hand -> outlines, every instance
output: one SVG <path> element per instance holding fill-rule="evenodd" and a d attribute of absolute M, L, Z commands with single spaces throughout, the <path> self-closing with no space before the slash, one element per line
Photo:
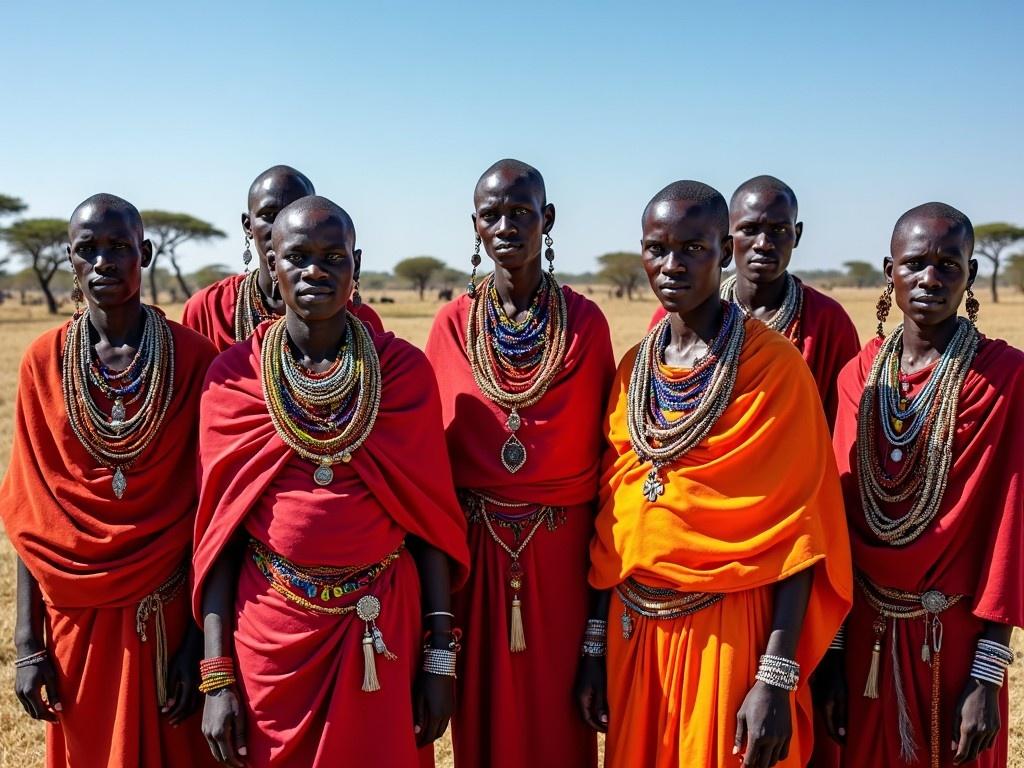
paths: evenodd
<path fill-rule="evenodd" d="M 848 691 L 845 672 L 845 660 L 843 651 L 829 650 L 812 676 L 810 682 L 815 708 L 822 713 L 824 722 L 831 738 L 840 744 L 845 744 L 846 736 Z"/>
<path fill-rule="evenodd" d="M 606 663 L 604 657 L 582 656 L 578 665 L 574 695 L 584 720 L 593 730 L 607 734 L 609 720 L 607 698 Z"/>
<path fill-rule="evenodd" d="M 203 638 L 201 633 L 191 625 L 181 646 L 168 665 L 167 686 L 168 699 L 161 712 L 167 715 L 172 725 L 177 725 L 194 712 L 199 704 L 200 695 L 198 691 L 200 680 L 198 664 L 203 654 Z"/>
<path fill-rule="evenodd" d="M 733 754 L 745 753 L 742 765 L 746 767 L 767 768 L 786 758 L 788 754 L 792 732 L 789 691 L 757 681 L 748 693 L 737 715 L 737 723 Z"/>
<path fill-rule="evenodd" d="M 438 675 L 421 671 L 418 676 L 413 692 L 414 732 L 416 736 L 417 745 L 421 747 L 434 742 L 442 736 L 447 728 L 454 709 L 454 696 L 455 678 L 443 675 Z"/>
<path fill-rule="evenodd" d="M 50 722 L 57 722 L 56 712 L 62 712 L 62 706 L 59 700 L 56 681 L 57 679 L 55 667 L 49 657 L 45 657 L 39 663 L 16 669 L 15 691 L 18 698 L 28 715 L 34 719 Z M 42 694 L 44 688 L 46 695 L 44 700 Z"/>
<path fill-rule="evenodd" d="M 245 720 L 237 692 L 233 685 L 207 694 L 203 712 L 202 731 L 216 760 L 236 768 L 244 767 L 244 758 L 247 753 L 245 742 Z"/>
<path fill-rule="evenodd" d="M 980 753 L 994 744 L 1001 725 L 999 706 L 999 687 L 970 677 L 957 705 L 954 716 L 952 749 L 955 753 L 953 764 L 962 764 L 974 761 Z"/>

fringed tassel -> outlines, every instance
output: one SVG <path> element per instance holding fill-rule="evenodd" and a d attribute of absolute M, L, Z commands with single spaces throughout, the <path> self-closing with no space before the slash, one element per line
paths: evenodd
<path fill-rule="evenodd" d="M 913 725 L 910 717 L 906 695 L 903 688 L 901 668 L 898 655 L 896 621 L 893 621 L 893 627 L 891 649 L 895 689 L 898 711 L 898 721 L 900 741 L 900 751 L 902 760 L 907 763 L 916 763 L 918 747 L 916 742 Z"/>
<path fill-rule="evenodd" d="M 162 600 L 157 599 L 156 603 L 155 618 L 156 646 L 156 682 L 158 703 L 160 707 L 164 707 L 168 699 L 167 683 L 168 673 L 167 646 L 167 634 Z"/>
<path fill-rule="evenodd" d="M 864 697 L 872 699 L 879 699 L 880 662 L 882 643 L 881 635 L 876 628 L 875 638 L 873 646 L 870 666 L 863 694 Z"/>
<path fill-rule="evenodd" d="M 380 684 L 376 669 L 375 658 L 374 639 L 368 627 L 363 633 L 362 644 L 364 663 L 364 675 L 362 687 L 362 691 L 367 692 L 374 692 L 380 690 Z"/>
<path fill-rule="evenodd" d="M 518 595 L 515 595 L 512 602 L 511 615 L 510 642 L 510 651 L 514 653 L 526 651 L 526 646 L 525 635 L 522 616 L 521 601 Z"/>

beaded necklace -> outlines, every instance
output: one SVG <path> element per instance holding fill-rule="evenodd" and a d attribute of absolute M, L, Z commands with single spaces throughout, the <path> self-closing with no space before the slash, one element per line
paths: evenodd
<path fill-rule="evenodd" d="M 267 308 L 258 284 L 259 270 L 246 273 L 239 286 L 234 315 L 234 336 L 236 341 L 242 341 L 249 338 L 257 326 L 266 320 L 273 319 L 275 315 Z"/>
<path fill-rule="evenodd" d="M 796 344 L 800 339 L 800 320 L 802 312 L 804 293 L 802 285 L 794 276 L 786 272 L 786 289 L 782 304 L 778 309 L 770 315 L 759 319 L 770 328 L 782 334 Z M 734 274 L 723 280 L 720 291 L 721 297 L 736 304 L 747 317 L 753 317 L 752 309 L 740 301 L 736 295 L 735 289 L 738 276 Z"/>
<path fill-rule="evenodd" d="M 289 347 L 284 316 L 271 324 L 264 338 L 261 354 L 261 381 L 265 400 L 275 429 L 285 444 L 303 458 L 317 465 L 312 477 L 319 486 L 330 485 L 334 476 L 332 465 L 340 461 L 346 463 L 370 435 L 379 411 L 381 395 L 381 372 L 379 359 L 370 334 L 360 320 L 347 313 L 347 323 L 342 347 L 337 358 L 326 371 L 318 374 L 308 372 L 296 362 Z"/>
<path fill-rule="evenodd" d="M 72 319 L 67 332 L 62 355 L 62 388 L 64 403 L 72 430 L 87 452 L 100 464 L 113 470 L 112 487 L 116 498 L 121 499 L 127 487 L 126 472 L 158 434 L 173 395 L 174 349 L 172 333 L 164 317 L 149 306 L 143 305 L 144 329 L 136 354 L 124 371 L 114 372 L 98 361 L 90 337 L 89 309 Z M 93 388 L 112 401 L 111 411 L 108 416 L 96 403 L 92 394 Z M 127 418 L 127 406 L 141 400 L 141 405 L 133 416 Z"/>
<path fill-rule="evenodd" d="M 641 342 L 633 366 L 627 393 L 627 423 L 632 447 L 641 463 L 651 461 L 653 465 L 643 486 L 643 493 L 649 502 L 655 502 L 665 491 L 660 469 L 687 452 L 703 440 L 729 405 L 739 367 L 739 359 L 745 337 L 744 320 L 741 312 L 734 304 L 723 302 L 723 323 L 707 352 L 683 379 L 672 379 L 663 372 L 664 352 L 670 338 L 669 317 L 662 319 Z M 667 413 L 681 413 L 671 420 Z"/>
<path fill-rule="evenodd" d="M 868 375 L 860 403 L 857 440 L 857 476 L 861 501 L 867 523 L 877 538 L 893 546 L 901 546 L 917 539 L 937 515 L 945 492 L 951 464 L 959 398 L 965 378 L 977 352 L 980 335 L 970 322 L 959 317 L 957 330 L 933 370 L 926 385 L 916 396 L 909 397 L 900 373 L 903 328 L 900 324 L 884 341 Z M 894 475 L 889 475 L 879 455 L 879 423 L 890 449 L 887 457 L 901 466 Z M 887 516 L 883 507 L 913 498 L 909 513 L 894 519 Z"/>
<path fill-rule="evenodd" d="M 508 472 L 515 473 L 525 464 L 527 457 L 526 449 L 515 433 L 523 425 L 520 411 L 538 402 L 561 369 L 566 351 L 567 309 L 564 293 L 550 274 L 542 272 L 542 281 L 524 320 L 518 323 L 507 317 L 491 274 L 473 297 L 468 319 L 466 350 L 475 382 L 484 396 L 510 412 L 505 423 L 511 434 L 501 448 L 500 459 Z"/>

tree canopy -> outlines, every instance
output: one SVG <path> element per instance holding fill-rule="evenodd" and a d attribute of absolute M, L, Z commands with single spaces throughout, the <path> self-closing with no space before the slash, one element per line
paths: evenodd
<path fill-rule="evenodd" d="M 1004 222 L 996 222 L 979 225 L 975 227 L 975 254 L 980 255 L 989 261 L 992 265 L 991 286 L 991 296 L 993 303 L 998 303 L 998 275 L 1003 251 L 1012 245 L 1024 239 L 1024 228 Z"/>
<path fill-rule="evenodd" d="M 855 287 L 860 288 L 877 286 L 884 281 L 884 275 L 874 264 L 864 261 L 854 261 L 843 262 L 844 267 L 847 271 L 847 277 L 853 283 Z"/>
<path fill-rule="evenodd" d="M 45 297 L 48 309 L 51 314 L 57 314 L 59 306 L 51 290 L 51 282 L 58 269 L 68 263 L 66 250 L 68 221 L 62 219 L 52 218 L 28 218 L 16 221 L 0 232 L 10 251 L 17 258 L 23 259 L 32 270 Z"/>
<path fill-rule="evenodd" d="M 189 214 L 157 210 L 145 210 L 141 212 L 146 235 L 153 244 L 153 257 L 150 269 L 150 287 L 153 304 L 158 302 L 156 270 L 160 257 L 166 254 L 169 258 L 178 283 L 185 297 L 191 296 L 192 291 L 186 281 L 177 261 L 177 248 L 187 242 L 203 242 L 226 237 L 225 233 L 210 223 Z"/>
<path fill-rule="evenodd" d="M 0 216 L 10 215 L 23 212 L 28 206 L 19 198 L 3 194 L 0 194 Z"/>
<path fill-rule="evenodd" d="M 409 282 L 418 290 L 420 300 L 423 300 L 425 291 L 430 281 L 434 275 L 447 268 L 444 262 L 431 256 L 417 256 L 404 259 L 396 264 L 394 268 L 394 274 L 401 279 Z"/>
<path fill-rule="evenodd" d="M 632 300 L 634 291 L 642 284 L 646 277 L 643 267 L 642 257 L 639 253 L 627 252 L 613 252 L 604 254 L 598 257 L 600 268 L 597 274 L 599 278 L 614 285 L 620 293 L 625 294 L 628 300 Z"/>

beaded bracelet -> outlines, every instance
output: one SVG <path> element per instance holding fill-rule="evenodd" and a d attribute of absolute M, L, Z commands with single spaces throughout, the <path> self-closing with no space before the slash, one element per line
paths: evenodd
<path fill-rule="evenodd" d="M 200 670 L 200 679 L 199 692 L 205 694 L 236 684 L 233 661 L 230 657 L 222 657 L 201 660 L 199 664 Z"/>
<path fill-rule="evenodd" d="M 765 654 L 760 657 L 758 670 L 756 674 L 756 680 L 770 686 L 781 688 L 791 692 L 797 690 L 800 676 L 800 665 L 795 661 L 782 657 L 769 654 Z"/>
<path fill-rule="evenodd" d="M 581 649 L 581 655 L 591 657 L 605 657 L 607 649 L 607 621 L 600 619 L 588 619 Z"/>
<path fill-rule="evenodd" d="M 840 626 L 831 642 L 828 650 L 833 651 L 841 651 L 845 650 L 846 642 L 845 624 Z"/>
<path fill-rule="evenodd" d="M 427 673 L 454 678 L 456 677 L 456 652 L 453 650 L 429 648 L 424 648 L 423 655 L 423 671 Z"/>
<path fill-rule="evenodd" d="M 1006 671 L 1015 658 L 1014 653 L 1009 647 L 991 640 L 983 638 L 978 640 L 976 651 L 971 670 L 971 676 L 981 681 L 1002 687 L 1005 681 Z"/>
<path fill-rule="evenodd" d="M 19 669 L 39 664 L 48 659 L 48 651 L 44 649 L 14 660 L 13 664 L 16 669 Z"/>

